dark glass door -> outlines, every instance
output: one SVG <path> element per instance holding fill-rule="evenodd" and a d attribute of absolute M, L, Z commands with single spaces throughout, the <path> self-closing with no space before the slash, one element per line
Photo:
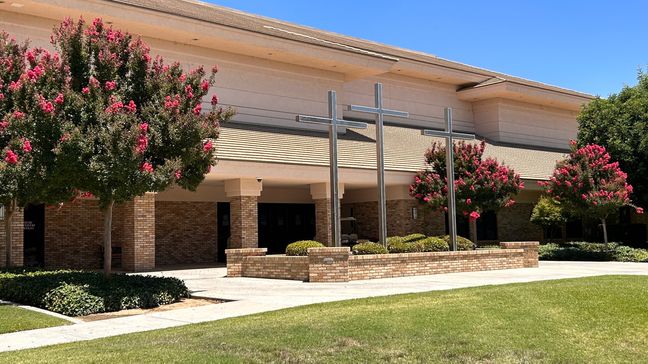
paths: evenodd
<path fill-rule="evenodd" d="M 259 247 L 264 247 L 268 249 L 268 254 L 283 254 L 287 245 L 295 241 L 302 240 L 310 240 L 314 238 L 315 234 L 315 208 L 314 204 L 296 204 L 262 203 L 258 205 L 258 227 Z"/>
<path fill-rule="evenodd" d="M 38 205 L 28 205 L 24 211 L 24 265 L 30 267 L 42 267 L 44 264 L 44 235 L 45 229 L 44 225 L 45 221 L 45 206 L 42 204 Z"/>
<path fill-rule="evenodd" d="M 217 205 L 217 233 L 218 247 L 217 245 L 218 254 L 217 258 L 218 262 L 226 262 L 226 257 L 225 250 L 228 246 L 228 241 L 230 237 L 230 204 L 225 202 L 219 202 Z"/>

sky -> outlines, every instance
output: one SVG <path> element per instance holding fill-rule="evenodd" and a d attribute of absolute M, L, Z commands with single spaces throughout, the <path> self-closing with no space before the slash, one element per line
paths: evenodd
<path fill-rule="evenodd" d="M 515 0 L 464 0 L 391 1 L 317 0 L 211 0 L 212 3 L 256 14 L 369 40 L 428 53 L 442 58 L 604 97 L 617 92 L 625 85 L 635 85 L 638 70 L 648 65 L 648 1 L 610 0 Z"/>

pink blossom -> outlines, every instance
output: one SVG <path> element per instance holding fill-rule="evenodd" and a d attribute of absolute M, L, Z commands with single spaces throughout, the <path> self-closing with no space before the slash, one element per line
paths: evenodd
<path fill-rule="evenodd" d="M 136 149 L 135 149 L 137 154 L 141 154 L 142 153 L 147 149 L 148 145 L 148 137 L 147 139 L 146 135 L 140 135 L 138 138 Z"/>
<path fill-rule="evenodd" d="M 207 91 L 209 88 L 209 82 L 205 80 L 201 84 L 201 88 L 203 91 Z"/>
<path fill-rule="evenodd" d="M 90 90 L 90 88 L 89 87 L 86 87 L 82 88 L 82 93 L 85 95 L 89 94 Z"/>
<path fill-rule="evenodd" d="M 124 106 L 127 110 L 128 112 L 135 113 L 137 109 L 135 102 L 132 100 L 130 100 L 128 104 Z"/>
<path fill-rule="evenodd" d="M 219 99 L 217 95 L 213 95 L 211 99 L 211 104 L 214 105 L 218 104 Z"/>
<path fill-rule="evenodd" d="M 2 93 L 0 93 L 0 101 L 3 101 L 5 99 L 5 95 Z"/>
<path fill-rule="evenodd" d="M 5 158 L 5 161 L 9 164 L 14 165 L 18 163 L 18 155 L 11 150 L 7 150 Z"/>
<path fill-rule="evenodd" d="M 181 82 L 185 82 L 187 78 L 188 77 L 184 74 L 181 74 L 179 77 L 179 81 Z"/>
<path fill-rule="evenodd" d="M 27 139 L 26 138 L 23 142 L 23 144 L 22 148 L 24 152 L 28 152 L 27 153 L 32 151 L 32 147 L 30 141 Z"/>
<path fill-rule="evenodd" d="M 182 178 L 182 174 L 181 170 L 177 170 L 174 172 L 174 176 L 176 180 L 178 180 Z"/>
<path fill-rule="evenodd" d="M 39 104 L 40 104 L 41 109 L 44 113 L 49 114 L 53 112 L 54 110 L 54 106 L 51 102 L 44 99 L 41 99 Z"/>
<path fill-rule="evenodd" d="M 35 56 L 32 50 L 28 50 L 25 54 L 26 57 L 29 62 L 32 63 L 35 61 Z"/>
<path fill-rule="evenodd" d="M 111 91 L 115 89 L 116 87 L 116 81 L 106 81 L 105 84 L 105 88 L 107 91 Z"/>
<path fill-rule="evenodd" d="M 201 104 L 197 104 L 193 109 L 193 113 L 196 115 L 200 115 L 201 114 L 202 106 Z"/>
<path fill-rule="evenodd" d="M 139 126 L 140 131 L 143 133 L 147 133 L 148 129 L 148 123 L 141 123 Z"/>
<path fill-rule="evenodd" d="M 476 220 L 480 218 L 480 214 L 476 211 L 473 211 L 469 214 L 469 218 L 472 220 Z"/>
<path fill-rule="evenodd" d="M 5 129 L 9 126 L 9 122 L 5 120 L 2 120 L 0 123 L 0 130 L 4 130 Z"/>
<path fill-rule="evenodd" d="M 636 213 L 638 214 L 642 214 L 644 213 L 644 209 L 640 207 L 637 207 L 636 209 Z"/>
<path fill-rule="evenodd" d="M 154 169 L 153 168 L 153 167 L 150 163 L 146 162 L 144 162 L 141 167 L 141 171 L 149 173 L 152 173 Z"/>
<path fill-rule="evenodd" d="M 203 150 L 205 153 L 209 153 L 212 150 L 213 146 L 213 144 L 211 140 L 206 141 L 203 146 Z"/>
<path fill-rule="evenodd" d="M 59 93 L 55 99 L 54 101 L 55 103 L 60 105 L 64 103 L 64 97 L 63 93 Z"/>
<path fill-rule="evenodd" d="M 219 70 L 218 65 L 214 65 L 212 68 L 212 73 L 218 73 Z"/>
<path fill-rule="evenodd" d="M 466 205 L 470 205 L 472 204 L 472 200 L 469 198 L 467 198 L 466 201 Z"/>
<path fill-rule="evenodd" d="M 105 111 L 105 112 L 110 113 L 118 113 L 124 106 L 122 102 L 114 102 L 114 103 L 107 107 Z"/>

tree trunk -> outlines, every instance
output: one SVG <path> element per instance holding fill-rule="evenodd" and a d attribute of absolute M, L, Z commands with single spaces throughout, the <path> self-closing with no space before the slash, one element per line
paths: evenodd
<path fill-rule="evenodd" d="M 469 219 L 469 227 L 470 233 L 469 231 L 470 236 L 470 240 L 474 243 L 473 244 L 477 245 L 477 220 L 475 219 Z"/>
<path fill-rule="evenodd" d="M 111 240 L 112 218 L 112 213 L 113 209 L 114 201 L 110 201 L 106 207 L 102 209 L 103 215 L 103 225 L 104 229 L 103 236 L 103 247 L 104 255 L 103 265 L 104 277 L 109 278 L 111 274 L 112 262 L 112 245 Z"/>
<path fill-rule="evenodd" d="M 604 243 L 608 244 L 608 238 L 606 224 L 606 220 L 607 219 L 603 218 L 601 220 L 603 232 Z"/>
<path fill-rule="evenodd" d="M 16 201 L 12 199 L 5 207 L 5 218 L 4 222 L 5 234 L 6 261 L 6 267 L 9 268 L 13 266 L 12 252 L 13 248 L 13 233 L 12 224 L 14 209 L 15 211 Z"/>

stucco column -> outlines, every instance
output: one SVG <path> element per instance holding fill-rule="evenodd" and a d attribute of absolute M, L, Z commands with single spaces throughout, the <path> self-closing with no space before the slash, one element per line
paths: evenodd
<path fill-rule="evenodd" d="M 155 268 L 155 193 L 147 193 L 144 195 L 136 198 L 125 204 L 123 210 L 124 232 L 124 238 L 122 244 L 122 269 L 129 271 L 143 271 Z"/>
<path fill-rule="evenodd" d="M 261 180 L 253 179 L 235 179 L 225 181 L 225 191 L 230 203 L 230 236 L 229 249 L 238 248 L 258 248 L 258 199 L 262 190 L 262 184 Z"/>
<path fill-rule="evenodd" d="M 17 208 L 13 214 L 11 226 L 12 226 L 12 265 L 16 267 L 21 267 L 24 263 L 24 243 L 23 239 L 24 231 L 24 210 L 21 208 Z M 0 267 L 4 267 L 6 264 L 6 254 L 4 225 L 4 221 L 0 221 Z"/>
<path fill-rule="evenodd" d="M 331 218 L 331 206 L 330 183 L 318 183 L 316 184 L 311 184 L 310 187 L 311 195 L 315 205 L 316 231 L 315 240 L 324 244 L 327 246 L 333 246 L 333 242 Z M 339 199 L 342 199 L 344 192 L 344 185 L 339 183 Z"/>

